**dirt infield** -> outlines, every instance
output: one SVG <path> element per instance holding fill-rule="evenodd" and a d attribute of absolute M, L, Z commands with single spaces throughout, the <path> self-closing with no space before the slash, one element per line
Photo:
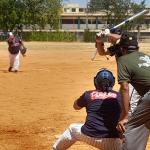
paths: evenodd
<path fill-rule="evenodd" d="M 75 111 L 72 106 L 74 100 L 80 96 L 84 90 L 94 89 L 93 81 L 93 77 L 100 67 L 106 67 L 113 71 L 116 77 L 116 66 L 114 58 L 112 58 L 108 61 L 103 57 L 97 56 L 95 61 L 90 61 L 95 49 L 93 43 L 65 43 L 29 42 L 25 44 L 29 50 L 25 58 L 21 57 L 21 62 L 20 71 L 17 73 L 10 73 L 7 71 L 9 63 L 8 59 L 7 44 L 1 42 L 0 45 L 0 110 L 1 117 L 0 118 L 0 150 L 50 150 L 52 145 L 56 139 L 64 130 L 69 124 L 77 122 L 84 122 L 85 116 L 85 110 Z M 94 148 L 82 143 L 78 142 L 69 149 L 71 150 L 89 150 Z M 148 44 L 141 44 L 141 50 L 147 53 L 150 52 Z M 116 84 L 114 89 L 118 90 L 118 85 Z M 150 150 L 150 146 L 148 146 L 146 150 Z"/>

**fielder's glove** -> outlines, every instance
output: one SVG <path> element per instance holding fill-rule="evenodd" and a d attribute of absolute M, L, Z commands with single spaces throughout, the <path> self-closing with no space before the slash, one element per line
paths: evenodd
<path fill-rule="evenodd" d="M 20 50 L 21 54 L 24 55 L 26 54 L 27 50 L 27 48 L 26 47 L 22 47 Z"/>

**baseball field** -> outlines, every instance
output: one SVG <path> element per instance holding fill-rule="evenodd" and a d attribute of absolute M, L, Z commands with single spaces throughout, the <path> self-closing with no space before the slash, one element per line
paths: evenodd
<path fill-rule="evenodd" d="M 0 46 L 0 117 L 0 150 L 50 150 L 52 145 L 61 133 L 72 123 L 84 122 L 86 113 L 84 109 L 78 111 L 74 110 L 72 106 L 75 99 L 79 97 L 85 90 L 94 89 L 93 81 L 93 77 L 100 68 L 105 67 L 113 71 L 116 77 L 116 68 L 115 59 L 111 58 L 108 60 L 104 57 L 97 55 L 94 61 L 90 61 L 95 51 L 94 43 L 63 43 L 41 42 L 25 42 L 25 44 L 28 49 L 27 56 L 23 58 L 21 55 L 20 70 L 18 73 L 11 73 L 7 71 L 9 66 L 9 61 L 7 47 L 7 43 L 1 41 Z M 86 150 L 95 149 L 83 143 L 78 142 L 69 149 L 71 150 Z M 150 54 L 150 44 L 146 43 L 140 43 L 141 51 Z M 115 91 L 119 88 L 116 80 Z M 150 150 L 150 141 L 147 146 L 147 150 Z"/>

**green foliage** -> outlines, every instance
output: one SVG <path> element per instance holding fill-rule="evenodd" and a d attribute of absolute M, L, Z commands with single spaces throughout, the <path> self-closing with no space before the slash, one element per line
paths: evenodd
<path fill-rule="evenodd" d="M 103 11 L 106 13 L 107 21 L 106 19 L 107 24 L 111 25 L 115 25 L 117 24 L 127 16 L 130 3 L 130 0 L 99 0 L 101 1 L 97 0 L 91 0 L 89 4 L 89 8 L 91 11 L 91 9 L 95 12 L 99 11 Z"/>
<path fill-rule="evenodd" d="M 61 4 L 60 6 L 61 1 L 59 0 L 55 1 L 57 0 L 49 0 L 49 3 L 47 3 L 48 10 L 47 15 L 48 13 L 47 18 L 48 24 L 50 25 L 50 29 L 57 29 L 55 30 L 59 29 L 59 22 L 61 10 Z"/>
<path fill-rule="evenodd" d="M 142 0 L 140 4 L 132 3 L 131 8 L 132 6 L 132 13 L 134 14 L 138 13 L 143 10 L 145 9 L 145 0 L 143 0 L 143 2 Z M 140 28 L 140 27 L 144 20 L 144 16 L 141 16 L 139 17 L 131 23 L 131 28 L 138 28 L 136 29 Z"/>
<path fill-rule="evenodd" d="M 85 30 L 84 32 L 83 39 L 84 37 L 84 42 L 94 42 L 95 40 L 95 32 L 90 32 L 89 30 Z"/>
<path fill-rule="evenodd" d="M 132 0 L 90 0 L 88 7 L 89 11 L 92 12 L 104 11 L 106 13 L 106 17 L 107 17 L 106 23 L 108 27 L 110 26 L 114 26 L 116 25 L 127 18 L 132 14 L 139 12 L 145 8 L 145 0 L 144 0 L 139 4 L 136 3 L 131 1 Z M 129 28 L 131 28 L 135 25 L 129 24 L 131 25 L 128 25 Z M 139 19 L 140 21 L 140 18 Z"/>
<path fill-rule="evenodd" d="M 4 31 L 13 30 L 15 28 L 16 24 L 21 23 L 23 18 L 24 8 L 21 2 L 21 0 L 1 0 L 0 3 L 0 28 L 4 30 Z"/>
<path fill-rule="evenodd" d="M 23 40 L 28 41 L 62 41 L 69 42 L 76 41 L 76 37 L 75 33 L 65 32 L 36 32 L 32 31 L 34 32 L 24 32 L 22 35 Z"/>
<path fill-rule="evenodd" d="M 4 30 L 5 31 L 11 31 L 17 28 L 17 26 L 22 24 L 27 25 L 31 25 L 33 30 L 36 29 L 37 24 L 39 28 L 39 29 L 43 29 L 48 23 L 50 25 L 50 29 L 58 29 L 59 25 L 59 19 L 61 7 L 61 1 L 63 0 L 0 0 L 0 29 Z"/>

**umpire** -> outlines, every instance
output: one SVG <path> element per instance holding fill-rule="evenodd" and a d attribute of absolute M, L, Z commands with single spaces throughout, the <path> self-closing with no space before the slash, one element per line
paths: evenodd
<path fill-rule="evenodd" d="M 137 51 L 139 50 L 137 39 L 133 34 L 129 33 L 124 33 L 119 37 L 119 35 L 108 33 L 107 36 L 110 40 L 116 41 L 119 39 L 119 42 L 107 50 L 113 54 L 111 55 L 117 55 L 118 59 L 117 58 L 118 76 L 118 82 L 120 85 L 122 97 L 123 104 L 121 118 L 120 116 L 120 120 L 118 123 L 117 128 L 120 132 L 124 133 L 124 137 L 123 150 L 145 150 L 149 135 L 150 123 L 150 56 L 141 52 Z M 129 83 L 134 87 L 139 94 L 140 94 L 141 98 L 131 117 L 128 118 L 129 104 Z M 102 41 L 101 41 L 97 47 L 99 54 L 104 53 L 104 45 Z"/>

